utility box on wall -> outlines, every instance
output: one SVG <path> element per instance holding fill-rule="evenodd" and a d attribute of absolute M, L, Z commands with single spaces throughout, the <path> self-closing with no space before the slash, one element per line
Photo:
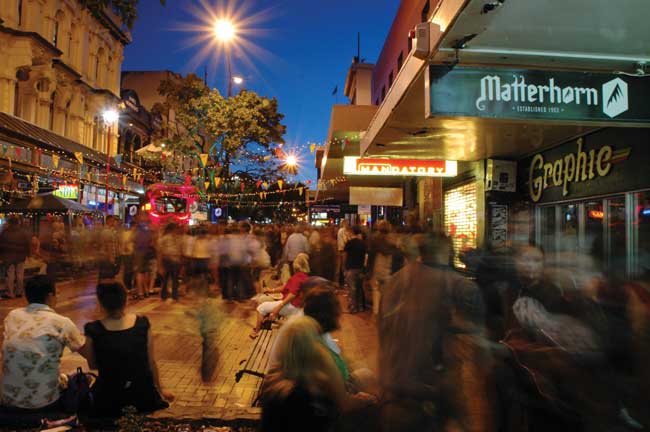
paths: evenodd
<path fill-rule="evenodd" d="M 516 165 L 517 165 L 516 161 L 505 161 L 503 160 L 487 159 L 486 176 L 486 191 L 516 192 L 516 178 L 517 174 Z"/>

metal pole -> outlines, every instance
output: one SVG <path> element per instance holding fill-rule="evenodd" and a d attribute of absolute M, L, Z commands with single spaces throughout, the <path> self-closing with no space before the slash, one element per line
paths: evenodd
<path fill-rule="evenodd" d="M 227 58 L 228 78 L 228 92 L 227 94 L 229 99 L 232 95 L 232 79 L 233 81 L 232 75 L 231 64 L 230 53 L 228 50 L 226 53 Z"/>
<path fill-rule="evenodd" d="M 107 152 L 106 169 L 105 192 L 105 199 L 104 208 L 105 216 L 108 216 L 108 197 L 109 195 L 108 190 L 109 185 L 110 163 L 110 156 L 111 134 L 111 128 L 110 124 L 107 124 L 108 131 L 107 132 Z"/>

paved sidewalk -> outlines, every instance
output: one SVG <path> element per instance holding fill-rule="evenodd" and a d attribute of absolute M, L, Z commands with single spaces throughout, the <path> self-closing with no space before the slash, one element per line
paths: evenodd
<path fill-rule="evenodd" d="M 135 313 L 145 315 L 150 319 L 154 338 L 154 347 L 163 386 L 174 393 L 176 397 L 170 408 L 153 414 L 157 418 L 206 418 L 222 420 L 226 423 L 236 420 L 240 423 L 255 422 L 259 416 L 259 408 L 252 407 L 260 380 L 256 377 L 245 374 L 239 383 L 235 383 L 235 373 L 241 368 L 240 363 L 247 358 L 254 343 L 248 336 L 255 320 L 255 306 L 252 302 L 242 303 L 225 303 L 220 299 L 211 299 L 223 313 L 224 318 L 219 327 L 218 337 L 219 357 L 217 370 L 212 381 L 207 383 L 201 381 L 201 340 L 196 312 L 205 299 L 186 296 L 179 302 L 163 302 L 158 298 L 150 298 L 132 303 L 129 307 Z M 343 314 L 342 329 L 334 334 L 351 364 L 352 368 L 365 367 L 376 370 L 376 336 L 374 319 L 369 312 L 353 315 Z M 98 318 L 99 314 L 94 294 L 95 275 L 91 274 L 76 281 L 59 284 L 59 299 L 56 311 L 69 317 L 82 329 L 85 323 Z M 80 355 L 66 351 L 62 359 L 62 372 L 70 372 L 80 365 L 86 370 L 88 365 Z M 0 318 L 4 319 L 9 310 L 24 304 L 24 299 L 0 301 Z"/>

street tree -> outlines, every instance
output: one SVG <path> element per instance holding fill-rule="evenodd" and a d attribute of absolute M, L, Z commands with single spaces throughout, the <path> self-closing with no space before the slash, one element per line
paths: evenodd
<path fill-rule="evenodd" d="M 106 9 L 111 9 L 119 16 L 123 24 L 130 30 L 132 29 L 138 15 L 137 10 L 137 6 L 140 0 L 80 0 L 81 4 L 89 9 L 93 14 L 98 15 Z M 166 0 L 160 0 L 160 5 L 165 5 Z"/>
<path fill-rule="evenodd" d="M 225 181 L 238 174 L 244 175 L 252 178 L 274 180 L 278 178 L 278 150 L 284 143 L 283 136 L 287 128 L 282 123 L 284 115 L 278 111 L 278 99 L 261 96 L 252 91 L 243 90 L 238 94 L 228 98 L 223 97 L 217 89 L 209 89 L 201 79 L 192 73 L 184 78 L 171 78 L 163 81 L 159 88 L 159 93 L 166 97 L 162 109 L 174 110 L 177 122 L 182 126 L 173 131 L 165 141 L 166 147 L 171 151 L 198 157 L 200 153 L 209 154 L 210 168 L 215 170 L 215 175 Z"/>

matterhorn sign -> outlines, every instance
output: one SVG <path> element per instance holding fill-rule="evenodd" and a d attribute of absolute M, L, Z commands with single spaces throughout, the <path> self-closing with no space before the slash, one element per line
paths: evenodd
<path fill-rule="evenodd" d="M 617 122 L 650 123 L 650 79 L 625 75 L 584 72 L 576 72 L 541 70 L 520 70 L 492 68 L 456 67 L 430 66 L 429 116 L 463 116 L 497 118 Z"/>

